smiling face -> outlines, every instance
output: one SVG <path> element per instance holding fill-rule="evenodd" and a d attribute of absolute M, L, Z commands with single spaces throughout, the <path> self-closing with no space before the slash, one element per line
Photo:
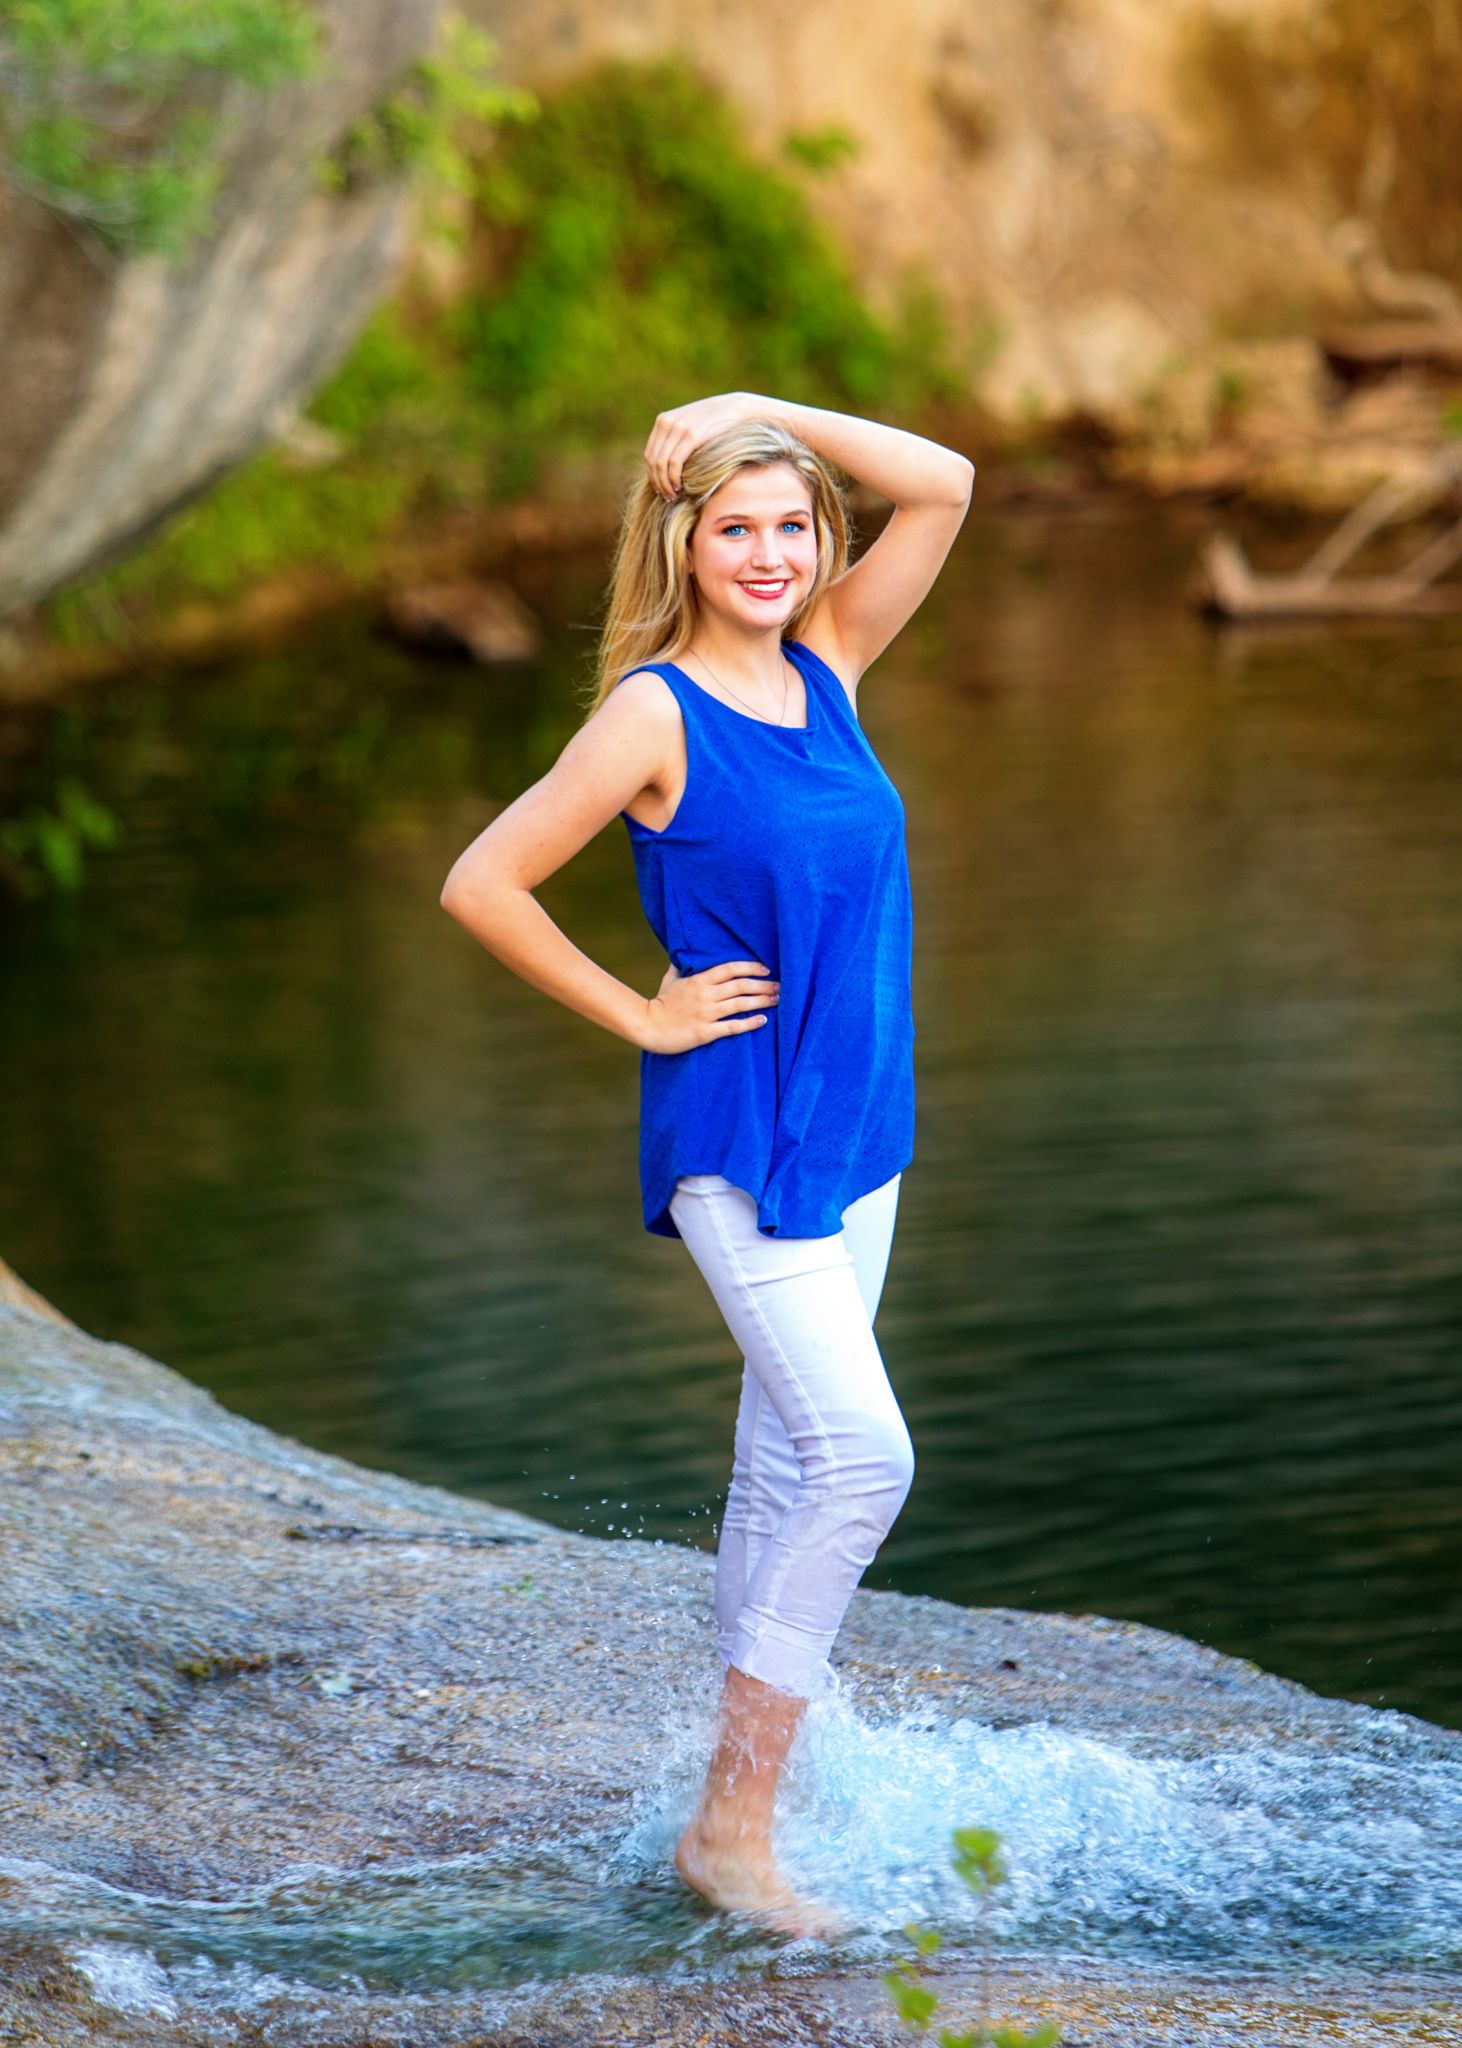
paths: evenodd
<path fill-rule="evenodd" d="M 740 631 L 781 628 L 806 597 L 817 570 L 817 542 L 809 488 L 791 464 L 779 462 L 739 471 L 706 501 L 689 543 L 689 560 L 700 604 Z"/>

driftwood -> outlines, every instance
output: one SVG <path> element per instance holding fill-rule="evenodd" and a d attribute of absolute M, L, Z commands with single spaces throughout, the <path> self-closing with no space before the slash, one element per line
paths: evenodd
<path fill-rule="evenodd" d="M 1396 269 L 1385 254 L 1375 223 L 1363 216 L 1350 216 L 1336 223 L 1329 236 L 1330 247 L 1337 258 L 1349 268 L 1360 295 L 1380 312 L 1402 321 L 1416 321 L 1455 330 L 1462 327 L 1462 295 L 1449 277 L 1426 271 Z"/>
<path fill-rule="evenodd" d="M 1449 278 L 1427 271 L 1398 271 L 1386 258 L 1373 223 L 1356 216 L 1337 223 L 1329 238 L 1333 252 L 1350 270 L 1359 294 L 1384 318 L 1335 326 L 1316 336 L 1316 344 L 1331 371 L 1348 382 L 1374 378 L 1396 372 L 1435 372 L 1450 378 L 1462 372 L 1462 295 Z"/>
<path fill-rule="evenodd" d="M 1437 587 L 1437 579 L 1462 557 L 1462 517 L 1419 550 L 1405 566 L 1383 574 L 1339 577 L 1338 572 L 1379 529 L 1418 500 L 1433 501 L 1439 489 L 1451 493 L 1462 483 L 1462 445 L 1441 451 L 1424 473 L 1385 481 L 1351 511 L 1315 554 L 1297 571 L 1267 575 L 1253 571 L 1237 538 L 1220 530 L 1203 544 L 1194 580 L 1196 601 L 1205 612 L 1236 618 L 1268 618 L 1288 616 L 1436 616 L 1462 612 L 1462 583 Z"/>
<path fill-rule="evenodd" d="M 1421 322 L 1387 321 L 1330 329 L 1317 335 L 1315 343 L 1331 371 L 1351 381 L 1399 371 L 1433 371 L 1449 377 L 1462 374 L 1462 322 L 1446 325 Z"/>

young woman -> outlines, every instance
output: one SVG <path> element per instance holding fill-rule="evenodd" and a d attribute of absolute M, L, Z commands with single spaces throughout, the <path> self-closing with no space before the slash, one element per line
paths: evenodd
<path fill-rule="evenodd" d="M 915 1124 L 910 987 L 912 919 L 902 802 L 863 733 L 855 709 L 860 678 L 926 596 L 966 515 L 975 468 L 963 455 L 908 431 L 778 399 L 740 393 L 704 398 L 658 416 L 624 517 L 590 713 L 549 773 L 508 807 L 454 864 L 442 903 L 493 955 L 535 987 L 641 1048 L 640 1166 L 645 1228 L 686 1242 L 744 1356 L 731 1482 L 716 1560 L 715 1603 L 723 1692 L 708 1779 L 674 1859 L 684 1880 L 713 1903 L 798 1936 L 840 1932 L 837 1914 L 792 1888 L 772 1854 L 776 1785 L 807 1703 L 837 1686 L 827 1658 L 852 1593 L 902 1506 L 913 1478 L 913 1448 L 872 1331 Z M 531 893 L 616 816 L 626 820 L 645 912 L 670 961 L 656 994 L 645 998 L 596 965 L 554 924 Z M 849 569 L 847 518 L 834 464 L 894 503 L 884 531 Z"/>

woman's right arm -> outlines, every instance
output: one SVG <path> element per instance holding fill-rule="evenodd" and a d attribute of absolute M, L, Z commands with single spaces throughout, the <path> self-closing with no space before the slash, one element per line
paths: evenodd
<path fill-rule="evenodd" d="M 680 712 L 664 681 L 650 672 L 627 676 L 572 737 L 551 770 L 514 801 L 465 849 L 452 868 L 441 892 L 441 904 L 484 948 L 531 985 L 643 1050 L 677 1051 L 766 1021 L 761 1015 L 741 1023 L 725 1013 L 750 1008 L 749 992 L 766 1001 L 768 968 L 757 962 L 729 962 L 696 976 L 680 977 L 671 966 L 656 997 L 643 997 L 590 959 L 556 925 L 531 892 L 570 860 L 648 786 L 660 782 L 678 736 Z"/>

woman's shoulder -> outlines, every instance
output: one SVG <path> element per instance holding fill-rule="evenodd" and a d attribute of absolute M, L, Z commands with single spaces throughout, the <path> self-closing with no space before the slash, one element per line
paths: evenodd
<path fill-rule="evenodd" d="M 632 677 L 644 675 L 661 675 L 661 679 L 665 680 L 662 673 L 664 667 L 672 665 L 669 656 L 663 653 L 655 653 L 632 664 L 621 671 L 615 682 L 615 688 Z"/>
<path fill-rule="evenodd" d="M 825 629 L 814 628 L 815 642 L 805 636 L 782 643 L 785 649 L 798 648 L 852 705 L 856 702 L 856 679 L 851 685 L 844 679 L 847 673 L 846 658 L 839 644 L 833 641 Z"/>
<path fill-rule="evenodd" d="M 665 728 L 678 723 L 681 715 L 679 693 L 652 657 L 625 669 L 610 688 L 605 702 L 615 699 L 627 715 L 646 716 Z"/>

